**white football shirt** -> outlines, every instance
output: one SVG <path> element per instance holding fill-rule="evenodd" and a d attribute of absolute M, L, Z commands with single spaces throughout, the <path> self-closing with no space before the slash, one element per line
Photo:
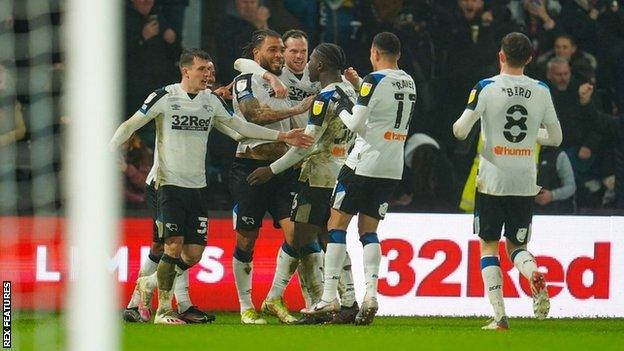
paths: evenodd
<path fill-rule="evenodd" d="M 308 125 L 321 129 L 317 132 L 321 135 L 312 148 L 301 168 L 300 181 L 308 181 L 311 186 L 318 187 L 333 188 L 341 167 L 344 165 L 348 152 L 354 141 L 355 134 L 347 128 L 342 121 L 334 112 L 334 99 L 340 98 L 335 89 L 338 85 L 355 103 L 356 94 L 351 84 L 343 82 L 328 84 L 316 97 L 309 115 Z"/>
<path fill-rule="evenodd" d="M 309 74 L 307 69 L 305 69 L 300 78 L 288 68 L 284 67 L 279 78 L 283 84 L 288 88 L 288 101 L 290 102 L 290 106 L 294 106 L 300 104 L 306 97 L 317 94 L 320 89 L 320 82 L 311 82 L 309 78 Z M 305 110 L 305 112 L 291 117 L 291 128 L 305 128 L 308 121 L 309 112 Z"/>
<path fill-rule="evenodd" d="M 368 74 L 364 79 L 360 89 L 360 93 L 357 101 L 358 105 L 367 106 L 365 128 L 364 133 L 358 133 L 356 139 L 354 148 L 350 153 L 345 163 L 349 168 L 354 169 L 356 174 L 370 177 L 392 179 L 402 179 L 404 145 L 407 135 L 411 117 L 416 103 L 416 93 L 414 81 L 408 74 L 401 70 L 385 69 Z"/>
<path fill-rule="evenodd" d="M 548 86 L 541 82 L 522 75 L 501 74 L 478 82 L 470 94 L 467 108 L 473 110 L 477 116 L 481 116 L 481 131 L 484 143 L 481 155 L 477 183 L 477 190 L 486 194 L 504 196 L 532 196 L 537 194 L 540 188 L 536 183 L 537 174 L 535 150 L 539 125 L 557 123 L 557 118 Z"/>
<path fill-rule="evenodd" d="M 169 85 L 150 94 L 139 111 L 147 118 L 155 119 L 156 125 L 155 161 L 154 159 L 155 172 L 154 179 L 157 185 L 173 185 L 189 188 L 201 188 L 206 186 L 205 163 L 208 136 L 216 118 L 232 118 L 232 114 L 223 101 L 209 90 L 203 90 L 193 97 L 184 91 L 179 84 Z"/>

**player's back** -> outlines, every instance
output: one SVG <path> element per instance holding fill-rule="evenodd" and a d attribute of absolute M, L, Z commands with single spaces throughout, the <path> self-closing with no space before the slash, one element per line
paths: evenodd
<path fill-rule="evenodd" d="M 557 120 L 554 111 L 549 111 L 552 105 L 548 85 L 523 75 L 512 75 L 502 74 L 480 81 L 470 95 L 469 106 L 474 105 L 476 114 L 481 114 L 482 137 L 484 141 L 477 183 L 478 191 L 493 195 L 511 195 L 526 196 L 535 195 L 539 190 L 536 184 L 536 145 L 538 129 L 542 123 L 552 123 Z"/>
<path fill-rule="evenodd" d="M 356 104 L 368 107 L 367 118 L 364 132 L 357 135 L 354 148 L 347 159 L 346 165 L 355 170 L 356 174 L 372 177 L 394 179 L 401 179 L 403 170 L 403 148 L 407 135 L 410 121 L 416 101 L 416 92 L 413 78 L 401 70 L 386 69 L 370 73 L 364 78 Z"/>
<path fill-rule="evenodd" d="M 313 105 L 308 124 L 312 124 L 322 128 L 322 135 L 312 148 L 311 152 L 303 163 L 299 179 L 301 181 L 308 181 L 311 186 L 333 188 L 341 167 L 344 165 L 348 152 L 354 141 L 354 133 L 349 130 L 334 112 L 334 99 L 340 98 L 335 87 L 339 87 L 355 102 L 356 94 L 350 83 L 341 82 L 329 84 L 317 95 Z"/>

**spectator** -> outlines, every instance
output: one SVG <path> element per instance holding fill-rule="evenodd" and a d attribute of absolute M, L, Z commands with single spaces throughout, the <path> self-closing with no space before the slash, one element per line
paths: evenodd
<path fill-rule="evenodd" d="M 571 71 L 568 61 L 562 58 L 555 57 L 547 63 L 547 78 L 551 86 L 551 93 L 553 101 L 563 132 L 563 140 L 561 147 L 567 153 L 573 167 L 577 184 L 577 188 L 581 189 L 581 186 L 591 179 L 590 173 L 597 153 L 602 142 L 601 117 L 592 101 L 593 85 L 587 83 L 581 84 L 571 76 Z"/>
<path fill-rule="evenodd" d="M 218 81 L 226 85 L 237 75 L 233 67 L 233 63 L 237 58 L 241 57 L 242 49 L 248 42 L 254 31 L 258 29 L 265 29 L 269 28 L 269 19 L 271 14 L 268 8 L 260 5 L 258 0 L 234 0 L 236 15 L 226 15 L 225 19 L 218 25 L 219 37 L 217 41 L 218 59 Z"/>
<path fill-rule="evenodd" d="M 454 151 L 462 161 L 470 161 L 474 152 L 476 138 L 471 136 L 462 142 L 456 142 L 451 132 L 451 124 L 464 109 L 468 93 L 476 83 L 485 77 L 498 75 L 498 67 L 497 54 L 500 48 L 500 41 L 505 34 L 512 30 L 512 26 L 502 17 L 494 17 L 495 11 L 485 11 L 484 0 L 457 0 L 457 4 L 453 12 L 445 16 L 442 14 L 435 30 L 439 39 L 440 48 L 447 57 L 447 64 L 442 70 L 445 74 L 445 96 L 441 98 L 439 118 L 443 119 L 438 123 L 439 141 L 446 148 Z M 460 179 L 464 179 L 467 164 L 457 168 Z M 460 160 L 456 164 L 462 164 Z"/>
<path fill-rule="evenodd" d="M 416 133 L 406 142 L 404 158 L 405 164 L 404 176 L 398 191 L 399 195 L 393 204 L 393 210 L 399 210 L 437 212 L 451 212 L 456 210 L 458 191 L 458 186 L 451 162 L 441 150 L 437 141 L 425 134 Z"/>
<path fill-rule="evenodd" d="M 185 12 L 189 4 L 189 0 L 157 0 L 159 11 L 162 15 L 161 22 L 174 33 L 168 34 L 174 36 L 176 41 L 180 43 L 182 42 L 182 37 L 184 25 Z"/>
<path fill-rule="evenodd" d="M 541 72 L 545 72 L 547 62 L 554 57 L 559 57 L 568 60 L 571 70 L 572 76 L 581 82 L 585 83 L 588 82 L 595 84 L 595 71 L 597 66 L 597 62 L 594 56 L 579 49 L 578 49 L 574 40 L 570 35 L 564 34 L 559 36 L 555 40 L 554 49 L 547 52 L 537 59 L 537 65 L 541 68 Z"/>
<path fill-rule="evenodd" d="M 144 208 L 144 194 L 145 182 L 153 163 L 153 154 L 152 150 L 146 147 L 138 136 L 135 133 L 127 142 L 122 145 L 124 154 L 119 163 L 119 167 L 124 176 L 124 196 L 127 206 L 131 208 Z"/>
<path fill-rule="evenodd" d="M 126 115 L 131 115 L 149 93 L 176 79 L 179 73 L 176 64 L 180 51 L 180 46 L 172 29 L 162 25 L 159 16 L 154 8 L 154 0 L 131 0 L 126 9 L 126 32 L 125 45 L 126 63 L 125 67 L 126 87 Z M 154 124 L 151 123 L 140 131 L 141 138 L 145 144 L 153 148 L 155 137 Z"/>
<path fill-rule="evenodd" d="M 574 196 L 576 188 L 572 166 L 566 153 L 561 149 L 550 147 L 541 147 L 539 153 L 539 157 L 537 179 L 537 184 L 542 187 L 535 199 L 535 212 L 542 214 L 572 214 L 575 210 Z"/>
<path fill-rule="evenodd" d="M 521 21 L 524 27 L 524 30 L 532 41 L 534 48 L 535 57 L 539 56 L 552 47 L 556 36 L 562 33 L 561 27 L 552 14 L 550 9 L 555 7 L 552 0 L 521 0 L 522 7 L 525 11 Z"/>

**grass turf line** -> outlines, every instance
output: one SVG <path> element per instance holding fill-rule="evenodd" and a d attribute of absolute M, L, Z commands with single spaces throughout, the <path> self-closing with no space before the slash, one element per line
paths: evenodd
<path fill-rule="evenodd" d="M 239 350 L 245 348 L 256 350 L 355 350 L 394 351 L 411 349 L 424 350 L 484 350 L 501 347 L 504 351 L 515 350 L 622 350 L 624 343 L 624 319 L 548 319 L 544 321 L 510 318 L 510 331 L 483 331 L 479 328 L 486 323 L 484 318 L 402 317 L 377 317 L 372 325 L 366 327 L 349 325 L 329 326 L 291 326 L 279 324 L 277 318 L 267 317 L 270 324 L 262 326 L 251 326 L 241 325 L 239 315 L 232 313 L 219 313 L 215 323 L 207 325 L 166 326 L 162 325 L 126 323 L 120 321 L 121 350 L 147 350 L 169 348 L 177 350 Z M 62 318 L 58 315 L 25 315 L 14 320 L 14 345 L 20 350 L 45 350 L 64 349 Z"/>

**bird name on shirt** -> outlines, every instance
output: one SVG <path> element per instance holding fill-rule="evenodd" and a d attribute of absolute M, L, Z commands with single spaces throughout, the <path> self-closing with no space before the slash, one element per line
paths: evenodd
<path fill-rule="evenodd" d="M 531 97 L 531 90 L 522 87 L 518 87 L 516 86 L 512 88 L 504 88 L 506 87 L 501 88 L 501 91 L 506 94 L 510 97 L 517 96 L 523 97 L 527 99 Z"/>
<path fill-rule="evenodd" d="M 415 89 L 414 86 L 414 82 L 410 80 L 400 80 L 398 81 L 392 82 L 392 84 L 395 88 L 400 89 L 410 88 L 411 89 Z"/>

